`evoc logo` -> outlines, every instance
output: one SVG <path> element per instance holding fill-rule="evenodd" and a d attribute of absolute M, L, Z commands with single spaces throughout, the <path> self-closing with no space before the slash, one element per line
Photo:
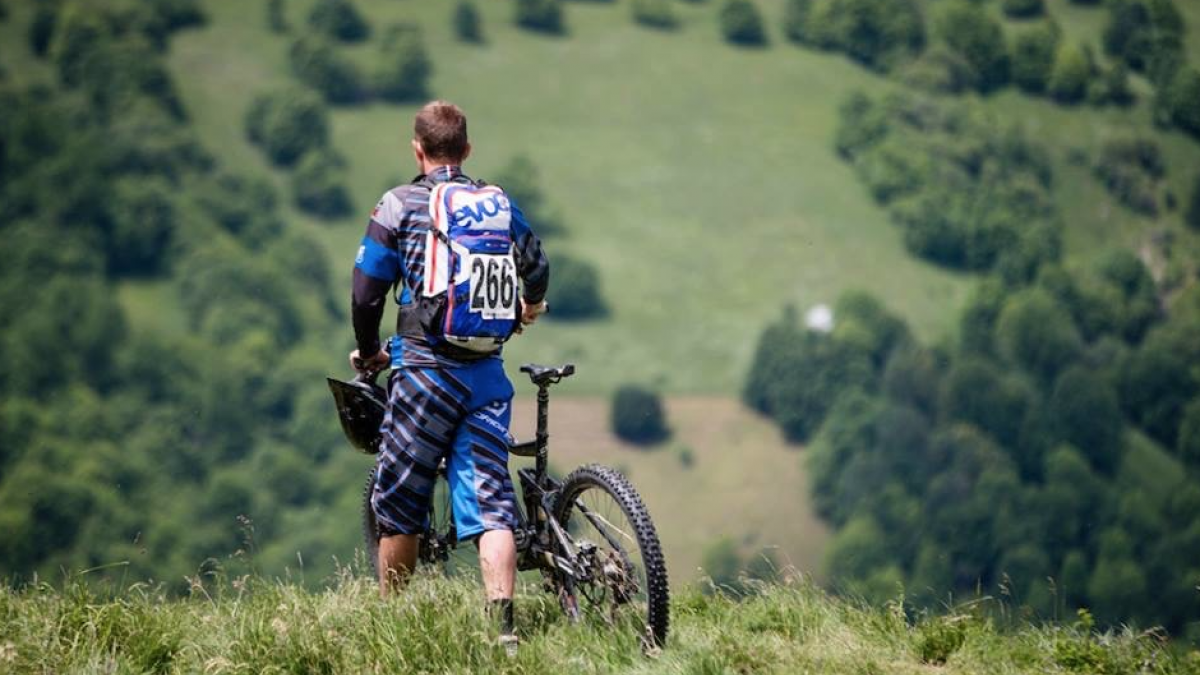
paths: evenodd
<path fill-rule="evenodd" d="M 509 201 L 503 193 L 480 194 L 477 199 L 470 203 L 465 204 L 454 210 L 452 217 L 452 225 L 460 227 L 480 227 L 487 221 L 503 213 L 508 213 L 511 209 Z"/>

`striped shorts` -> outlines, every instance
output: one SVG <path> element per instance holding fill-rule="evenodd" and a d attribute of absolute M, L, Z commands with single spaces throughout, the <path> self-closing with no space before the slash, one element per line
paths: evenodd
<path fill-rule="evenodd" d="M 487 530 L 513 530 L 516 524 L 515 495 L 507 466 L 512 389 L 499 359 L 488 359 L 456 368 L 401 367 L 393 371 L 390 380 L 389 406 L 383 425 L 383 438 L 378 459 L 372 502 L 381 535 L 418 534 L 425 531 L 439 463 L 445 458 L 458 539 L 469 540 Z"/>

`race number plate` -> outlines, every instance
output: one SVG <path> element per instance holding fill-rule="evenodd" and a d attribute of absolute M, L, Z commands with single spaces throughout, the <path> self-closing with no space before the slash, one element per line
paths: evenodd
<path fill-rule="evenodd" d="M 481 313 L 484 319 L 515 319 L 517 300 L 517 274 L 514 261 L 511 255 L 484 254 L 472 254 L 469 259 L 470 279 L 470 312 Z"/>

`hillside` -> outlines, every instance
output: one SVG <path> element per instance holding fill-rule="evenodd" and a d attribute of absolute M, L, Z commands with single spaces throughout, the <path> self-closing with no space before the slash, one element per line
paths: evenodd
<path fill-rule="evenodd" d="M 1021 673 L 1153 673 L 1168 675 L 1200 672 L 1200 653 L 1171 653 L 1152 634 L 1096 633 L 1086 617 L 1069 626 L 1036 626 L 1014 620 L 1003 628 L 984 613 L 1005 608 L 992 599 L 957 606 L 944 616 L 907 619 L 901 604 L 869 608 L 831 597 L 802 580 L 757 586 L 757 593 L 742 602 L 689 589 L 674 602 L 668 647 L 655 657 L 642 657 L 634 640 L 621 640 L 600 624 L 567 625 L 550 596 L 529 590 L 516 599 L 517 629 L 523 640 L 518 655 L 510 660 L 489 640 L 491 633 L 473 586 L 432 577 L 419 578 L 398 600 L 381 602 L 369 584 L 342 576 L 325 592 L 312 592 L 288 583 L 268 583 L 252 577 L 233 580 L 197 579 L 188 600 L 166 600 L 152 588 L 136 587 L 113 596 L 100 596 L 74 585 L 59 593 L 44 587 L 17 591 L 0 587 L 0 666 L 8 673 L 74 672 L 243 673 L 286 672 L 355 673 L 371 672 L 622 673 L 928 673 L 1005 675 Z"/>

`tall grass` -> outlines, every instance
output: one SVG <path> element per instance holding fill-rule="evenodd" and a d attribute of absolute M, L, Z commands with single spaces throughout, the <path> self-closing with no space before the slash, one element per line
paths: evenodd
<path fill-rule="evenodd" d="M 999 629 L 977 603 L 945 614 L 911 619 L 900 601 L 876 609 L 829 596 L 804 579 L 752 585 L 752 593 L 742 599 L 692 586 L 673 606 L 673 631 L 667 648 L 657 655 L 643 656 L 634 638 L 622 636 L 600 624 L 569 625 L 559 611 L 555 599 L 529 584 L 517 597 L 517 622 L 523 645 L 513 659 L 498 647 L 476 582 L 420 575 L 401 596 L 381 601 L 372 582 L 344 570 L 325 591 L 310 591 L 289 582 L 247 577 L 193 579 L 188 597 L 174 600 L 156 588 L 138 584 L 115 592 L 76 578 L 57 588 L 44 584 L 17 589 L 0 588 L 0 673 L 469 673 L 637 672 L 698 673 L 1200 673 L 1200 653 L 1171 650 L 1155 633 L 1095 632 L 1086 616 L 1070 626 L 1021 626 Z"/>

